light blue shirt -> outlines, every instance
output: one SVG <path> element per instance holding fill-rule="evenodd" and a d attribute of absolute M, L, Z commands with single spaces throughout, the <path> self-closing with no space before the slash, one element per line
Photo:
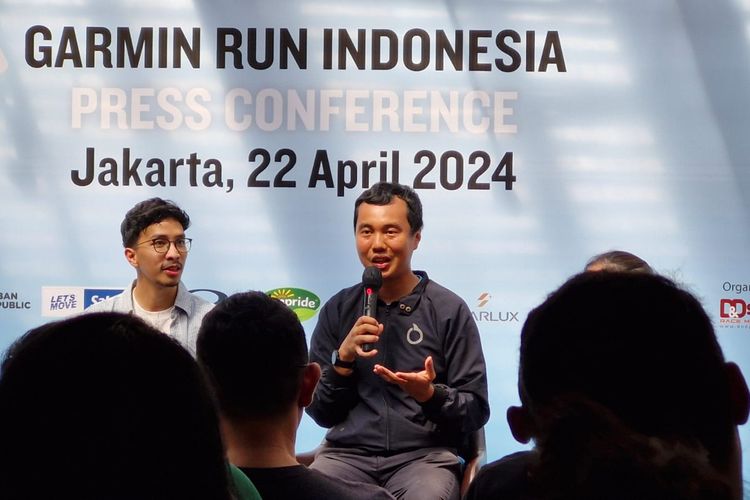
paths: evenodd
<path fill-rule="evenodd" d="M 200 297 L 189 292 L 182 282 L 180 282 L 173 310 L 171 316 L 171 326 L 169 335 L 185 347 L 195 358 L 196 352 L 196 342 L 199 329 L 203 318 L 215 305 Z M 117 312 L 134 314 L 134 307 L 132 293 L 136 281 L 133 281 L 122 293 L 100 302 L 95 303 L 86 309 L 84 313 L 95 312 Z"/>

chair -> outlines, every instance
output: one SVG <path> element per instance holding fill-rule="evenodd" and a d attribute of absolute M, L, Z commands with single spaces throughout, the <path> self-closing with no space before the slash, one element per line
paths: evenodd
<path fill-rule="evenodd" d="M 460 494 L 462 498 L 465 495 L 471 483 L 481 468 L 487 463 L 485 432 L 483 427 L 470 434 L 466 449 L 460 451 L 460 457 L 464 463 L 463 472 L 460 488 Z M 312 450 L 300 453 L 296 455 L 297 460 L 301 465 L 309 466 L 313 461 L 316 455 L 325 445 L 325 441 Z"/>
<path fill-rule="evenodd" d="M 481 468 L 487 463 L 486 448 L 486 443 L 484 427 L 472 432 L 469 437 L 469 441 L 467 449 L 461 452 L 461 456 L 465 461 L 464 469 L 460 489 L 461 499 L 465 496 L 471 483 Z"/>

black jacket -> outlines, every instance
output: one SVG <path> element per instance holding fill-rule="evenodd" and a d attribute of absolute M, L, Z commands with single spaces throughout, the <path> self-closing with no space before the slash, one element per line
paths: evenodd
<path fill-rule="evenodd" d="M 484 425 L 489 417 L 486 371 L 478 330 L 466 303 L 457 295 L 429 279 L 425 272 L 416 272 L 422 279 L 411 294 L 389 305 L 379 302 L 377 316 L 384 329 L 377 344 L 378 354 L 372 358 L 357 358 L 353 374 L 347 377 L 339 375 L 331 366 L 331 354 L 341 343 L 363 310 L 363 286 L 359 284 L 341 291 L 329 300 L 321 310 L 318 322 L 311 339 L 311 360 L 323 366 L 323 376 L 316 390 L 314 401 L 306 411 L 321 426 L 330 428 L 325 438 L 334 446 L 359 448 L 382 454 L 388 454 L 426 447 L 460 448 L 468 434 Z M 436 372 L 434 397 L 421 405 L 398 386 L 386 382 L 372 372 L 374 364 L 381 364 L 394 371 L 414 372 L 423 370 L 425 358 L 431 354 Z"/>

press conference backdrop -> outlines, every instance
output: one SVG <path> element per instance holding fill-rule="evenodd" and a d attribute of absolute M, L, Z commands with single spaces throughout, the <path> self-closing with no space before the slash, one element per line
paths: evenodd
<path fill-rule="evenodd" d="M 749 174 L 750 3 L 746 0 L 620 1 L 382 1 L 375 4 L 329 1 L 93 1 L 5 0 L 0 4 L 0 222 L 0 349 L 40 323 L 70 314 L 125 287 L 135 274 L 124 258 L 118 229 L 125 211 L 151 195 L 172 199 L 190 212 L 194 242 L 183 278 L 189 288 L 212 300 L 237 291 L 257 288 L 283 298 L 299 312 L 309 337 L 315 326 L 320 304 L 362 276 L 353 241 L 352 206 L 360 191 L 381 179 L 413 185 L 424 202 L 425 228 L 412 264 L 464 298 L 477 320 L 487 361 L 493 415 L 486 428 L 490 460 L 521 448 L 511 437 L 503 416 L 508 405 L 517 403 L 516 380 L 519 331 L 528 311 L 596 253 L 614 248 L 634 252 L 696 292 L 711 315 L 726 354 L 750 374 L 750 273 L 747 262 L 750 239 Z M 299 450 L 315 447 L 324 432 L 304 417 Z M 747 427 L 741 436 L 750 450 Z"/>

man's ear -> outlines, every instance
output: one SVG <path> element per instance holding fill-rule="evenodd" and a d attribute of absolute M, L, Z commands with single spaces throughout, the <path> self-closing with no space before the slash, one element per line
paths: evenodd
<path fill-rule="evenodd" d="M 321 369 L 319 364 L 315 362 L 311 362 L 304 369 L 298 402 L 298 407 L 308 407 L 312 402 L 314 392 L 321 375 Z"/>
<path fill-rule="evenodd" d="M 747 422 L 750 411 L 750 393 L 745 379 L 738 365 L 732 362 L 727 362 L 725 365 L 729 387 L 730 403 L 732 407 L 732 413 L 735 425 L 741 425 Z"/>
<path fill-rule="evenodd" d="M 134 268 L 138 268 L 138 263 L 136 253 L 134 249 L 130 248 L 125 248 L 124 250 L 124 254 L 126 258 L 126 259 Z"/>
<path fill-rule="evenodd" d="M 416 250 L 418 247 L 421 240 L 421 230 L 419 231 L 417 231 L 414 236 L 414 245 L 413 250 Z"/>
<path fill-rule="evenodd" d="M 527 444 L 533 436 L 533 424 L 527 410 L 522 406 L 510 406 L 505 414 L 512 434 L 515 440 L 523 444 Z"/>

